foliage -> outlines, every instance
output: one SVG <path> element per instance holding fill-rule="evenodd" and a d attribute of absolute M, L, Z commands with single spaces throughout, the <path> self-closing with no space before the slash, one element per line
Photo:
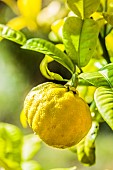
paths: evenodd
<path fill-rule="evenodd" d="M 58 46 L 53 43 L 43 39 L 37 38 L 27 39 L 23 33 L 15 30 L 5 25 L 0 24 L 0 35 L 1 37 L 15 42 L 21 45 L 21 48 L 36 51 L 45 54 L 45 57 L 42 61 L 40 68 L 43 75 L 47 78 L 51 80 L 56 80 L 64 82 L 73 87 L 77 87 L 79 92 L 84 100 L 88 95 L 92 97 L 92 99 L 87 101 L 90 107 L 91 112 L 93 121 L 92 126 L 87 136 L 75 147 L 77 152 L 79 162 L 80 161 L 86 165 L 93 165 L 95 162 L 95 142 L 99 129 L 99 125 L 103 122 L 107 123 L 113 131 L 113 64 L 113 50 L 111 42 L 113 39 L 113 12 L 112 14 L 113 6 L 113 0 L 91 0 L 93 1 L 85 0 L 67 0 L 67 4 L 71 12 L 63 19 L 59 20 L 54 24 L 53 22 L 51 34 L 54 35 L 51 39 L 62 46 Z M 0 161 L 2 167 L 8 169 L 7 166 L 11 169 L 12 168 L 20 166 L 20 160 L 15 160 L 13 154 L 21 154 L 13 152 L 15 151 L 13 150 L 10 151 L 9 157 L 6 156 L 4 148 L 7 146 L 4 139 L 4 133 L 7 133 L 7 124 L 1 124 L 5 127 L 1 129 L 1 140 L 0 140 L 2 148 L 1 147 L 2 152 L 1 153 L 2 157 Z M 66 79 L 57 73 L 54 73 L 50 71 L 48 66 L 50 62 L 53 62 L 54 60 L 59 63 L 64 67 L 70 72 L 71 77 L 70 79 Z M 33 161 L 29 162 L 36 152 L 34 152 L 35 144 L 32 148 L 31 152 L 27 156 L 23 151 L 23 167 L 30 166 L 33 164 Z M 24 142 L 30 141 L 31 137 L 24 137 Z M 11 140 L 7 137 L 11 146 L 15 141 Z M 23 136 L 19 133 L 18 137 L 21 136 L 18 140 L 22 141 Z M 14 162 L 14 167 L 9 167 L 13 165 L 10 161 Z M 93 94 L 91 91 L 93 85 L 94 89 Z M 26 143 L 24 148 L 29 147 Z M 89 95 L 87 92 L 89 88 Z M 2 132 L 5 128 L 5 132 Z"/>
<path fill-rule="evenodd" d="M 15 169 L 20 170 L 25 170 L 30 169 L 31 165 L 33 170 L 41 170 L 41 167 L 36 161 L 32 160 L 32 159 L 38 151 L 40 148 L 41 140 L 37 137 L 32 134 L 26 135 L 24 137 L 20 129 L 13 125 L 5 123 L 0 123 L 0 161 L 0 167 L 4 167 L 5 169 L 6 170 L 11 170 Z"/>

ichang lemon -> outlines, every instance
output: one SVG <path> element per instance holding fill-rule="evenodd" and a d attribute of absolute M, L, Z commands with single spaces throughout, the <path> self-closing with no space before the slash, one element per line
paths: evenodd
<path fill-rule="evenodd" d="M 89 108 L 87 104 L 84 100 L 80 98 L 77 92 L 70 91 L 66 86 L 61 85 L 50 82 L 46 82 L 46 83 L 41 84 L 31 90 L 28 94 L 25 100 L 24 105 L 24 112 L 27 118 L 28 123 L 35 133 L 38 134 L 41 139 L 47 144 L 54 147 L 61 148 L 65 148 L 70 147 L 78 143 L 85 137 L 89 130 L 91 126 L 92 121 L 90 112 Z"/>

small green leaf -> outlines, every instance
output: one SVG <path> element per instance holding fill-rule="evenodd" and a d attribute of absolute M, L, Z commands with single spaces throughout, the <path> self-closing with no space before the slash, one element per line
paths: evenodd
<path fill-rule="evenodd" d="M 113 63 L 109 63 L 111 64 L 108 64 L 100 69 L 96 72 L 94 72 L 84 73 L 80 74 L 79 78 L 81 78 L 85 80 L 87 82 L 88 82 L 93 85 L 97 87 L 103 86 L 107 86 L 108 87 L 113 88 Z"/>
<path fill-rule="evenodd" d="M 113 26 L 113 12 L 111 13 L 105 12 L 104 11 L 103 16 L 107 22 Z"/>
<path fill-rule="evenodd" d="M 22 150 L 22 160 L 27 161 L 33 158 L 35 155 L 39 150 L 41 146 L 41 140 L 38 138 L 39 137 L 32 134 L 31 134 L 29 135 L 24 136 Z"/>
<path fill-rule="evenodd" d="M 41 166 L 36 162 L 38 161 L 30 160 L 32 161 L 28 161 L 24 162 L 21 164 L 22 170 L 42 170 Z"/>
<path fill-rule="evenodd" d="M 32 38 L 34 39 L 29 39 L 22 47 L 23 49 L 27 49 L 40 52 L 44 54 L 48 55 L 61 64 L 66 68 L 72 73 L 74 72 L 74 66 L 72 62 L 68 56 L 55 46 L 55 45 L 48 41 L 43 39 L 37 38 Z"/>
<path fill-rule="evenodd" d="M 21 45 L 22 45 L 26 42 L 26 38 L 24 34 L 22 32 L 18 31 L 15 30 L 5 25 L 1 24 L 0 25 L 0 37 L 4 38 L 17 43 Z"/>
<path fill-rule="evenodd" d="M 68 5 L 73 12 L 78 16 L 81 18 L 88 18 L 90 15 L 96 11 L 100 3 L 100 0 L 67 0 Z"/>
<path fill-rule="evenodd" d="M 3 167 L 7 170 L 21 170 L 21 167 L 20 169 L 19 165 L 21 161 L 21 149 L 23 136 L 20 130 L 16 126 L 5 123 L 0 123 L 0 167 Z"/>
<path fill-rule="evenodd" d="M 77 152 L 78 160 L 82 163 L 86 165 L 90 165 L 89 166 L 94 164 L 95 162 L 95 142 L 99 128 L 99 124 L 95 121 L 93 121 L 92 124 L 92 126 L 88 134 L 77 146 Z"/>
<path fill-rule="evenodd" d="M 99 29 L 97 24 L 94 20 L 90 19 L 81 20 L 80 18 L 76 17 L 68 17 L 65 22 L 63 28 L 63 40 L 65 47 L 66 51 L 69 56 L 73 61 L 74 63 L 78 65 L 78 67 L 82 67 L 86 65 L 87 65 L 95 50 L 97 42 L 98 36 L 98 31 Z"/>
<path fill-rule="evenodd" d="M 6 158 L 10 160 L 13 160 L 15 162 L 20 162 L 21 160 L 21 149 L 23 136 L 20 130 L 20 128 L 19 130 L 16 126 L 5 123 L 0 123 L 0 144 L 4 144 L 2 145 L 0 145 L 0 151 L 2 151 L 3 153 L 0 152 L 0 156 L 4 158 Z"/>
<path fill-rule="evenodd" d="M 64 79 L 63 78 L 63 77 L 56 73 L 54 73 L 50 71 L 49 71 L 48 67 L 48 63 L 52 62 L 54 59 L 47 55 L 46 55 L 43 60 L 42 60 L 40 64 L 40 68 L 42 75 L 46 77 L 48 79 L 53 80 L 64 81 L 68 81 Z"/>
<path fill-rule="evenodd" d="M 105 87 L 100 87 L 98 88 L 97 88 L 95 92 L 94 97 L 96 104 L 97 107 L 101 115 L 106 122 L 111 128 L 113 131 L 113 92 L 111 88 Z"/>

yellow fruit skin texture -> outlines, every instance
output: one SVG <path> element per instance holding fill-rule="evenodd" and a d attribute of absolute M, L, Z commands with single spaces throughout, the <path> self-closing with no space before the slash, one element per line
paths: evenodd
<path fill-rule="evenodd" d="M 65 148 L 70 147 L 78 143 L 85 137 L 89 130 L 92 122 L 89 108 L 87 104 L 84 100 L 79 97 L 78 94 L 74 94 L 73 92 L 68 90 L 68 89 L 61 85 L 55 84 L 51 82 L 47 82 L 40 85 L 39 85 L 31 90 L 27 96 L 24 103 L 24 111 L 28 121 L 28 123 L 36 134 L 38 134 L 43 141 L 47 144 L 54 147 L 61 148 Z"/>

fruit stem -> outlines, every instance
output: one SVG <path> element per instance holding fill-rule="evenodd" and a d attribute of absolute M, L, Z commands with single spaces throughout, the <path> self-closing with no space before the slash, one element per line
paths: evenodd
<path fill-rule="evenodd" d="M 72 91 L 76 91 L 76 89 L 78 82 L 78 75 L 75 71 L 74 75 L 73 73 L 72 76 L 70 80 L 64 85 L 67 87 L 68 87 L 68 89 Z"/>

